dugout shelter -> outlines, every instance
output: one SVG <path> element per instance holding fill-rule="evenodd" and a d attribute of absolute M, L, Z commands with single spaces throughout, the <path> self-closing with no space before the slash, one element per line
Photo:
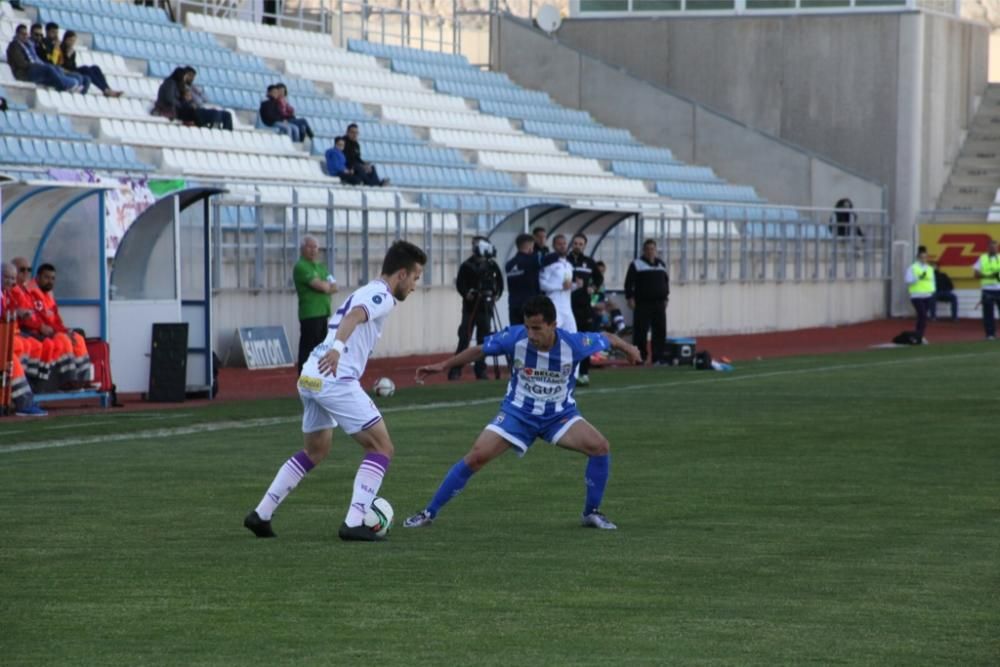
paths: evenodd
<path fill-rule="evenodd" d="M 224 191 L 217 188 L 189 187 L 164 195 L 139 214 L 121 235 L 114 248 L 109 248 L 107 205 L 108 192 L 116 187 L 114 183 L 32 181 L 2 176 L 0 189 L 0 256 L 5 262 L 16 256 L 28 257 L 34 268 L 49 262 L 57 268 L 56 298 L 66 326 L 83 329 L 88 337 L 98 337 L 110 344 L 112 376 L 119 392 L 145 392 L 149 386 L 150 352 L 153 323 L 188 323 L 186 391 L 211 393 L 213 380 L 210 210 L 209 197 Z M 36 397 L 42 402 L 67 398 L 96 397 L 107 406 L 109 396 L 93 392 L 66 394 L 48 394 Z"/>

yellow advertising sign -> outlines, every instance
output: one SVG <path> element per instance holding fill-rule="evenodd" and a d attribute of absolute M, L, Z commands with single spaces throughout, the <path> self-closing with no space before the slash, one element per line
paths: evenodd
<path fill-rule="evenodd" d="M 949 275 L 954 280 L 956 288 L 974 288 L 979 286 L 973 272 L 973 265 L 980 256 L 986 253 L 988 244 L 994 234 L 1000 241 L 1000 225 L 981 223 L 977 224 L 919 224 L 919 244 L 927 247 L 930 261 L 937 263 L 939 270 Z"/>

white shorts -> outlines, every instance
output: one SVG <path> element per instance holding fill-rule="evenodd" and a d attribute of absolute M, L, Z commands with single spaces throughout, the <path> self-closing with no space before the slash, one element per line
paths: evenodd
<path fill-rule="evenodd" d="M 573 334 L 577 332 L 577 327 L 574 314 L 571 309 L 569 310 L 563 310 L 557 309 L 557 326 L 562 329 Z"/>
<path fill-rule="evenodd" d="M 298 382 L 298 391 L 304 407 L 302 426 L 303 433 L 311 433 L 340 426 L 345 433 L 352 435 L 373 426 L 382 420 L 382 416 L 370 398 L 357 380 L 334 380 L 302 376 Z"/>

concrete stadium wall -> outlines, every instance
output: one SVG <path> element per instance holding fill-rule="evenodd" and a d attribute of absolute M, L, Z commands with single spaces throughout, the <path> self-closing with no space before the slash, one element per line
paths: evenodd
<path fill-rule="evenodd" d="M 888 13 L 884 14 L 702 18 L 566 19 L 552 43 L 578 49 L 615 68 L 725 114 L 748 126 L 795 144 L 891 189 L 887 206 L 897 225 L 897 238 L 911 239 L 917 211 L 935 204 L 988 79 L 989 28 L 985 25 L 927 13 Z M 518 54 L 504 47 L 506 22 L 502 27 L 499 66 L 503 70 Z M 554 90 L 564 94 L 580 77 L 561 82 Z M 672 148 L 674 137 L 664 134 L 661 144 Z M 515 69 L 519 77 L 531 64 L 523 63 Z M 549 47 L 538 52 L 545 59 L 553 49 Z"/>
<path fill-rule="evenodd" d="M 885 316 L 885 288 L 883 280 L 804 283 L 687 283 L 673 287 L 667 322 L 671 335 L 697 335 L 743 333 L 828 326 L 871 320 Z M 374 356 L 382 357 L 451 352 L 456 346 L 461 304 L 458 295 L 451 287 L 436 287 L 418 290 L 399 306 L 389 320 Z M 235 340 L 236 327 L 243 326 L 284 324 L 293 354 L 297 354 L 299 332 L 296 295 L 290 292 L 262 292 L 224 291 L 214 297 L 215 350 L 226 363 L 235 364 L 241 355 Z M 506 302 L 497 305 L 502 319 L 506 323 Z M 334 297 L 335 308 L 347 296 L 345 292 Z"/>
<path fill-rule="evenodd" d="M 560 104 L 589 111 L 596 119 L 611 126 L 628 128 L 639 140 L 651 145 L 667 147 L 684 162 L 711 166 L 720 176 L 734 183 L 753 185 L 760 195 L 776 203 L 803 206 L 830 207 L 839 197 L 850 196 L 859 208 L 884 208 L 883 187 L 814 153 L 809 152 L 746 125 L 741 120 L 723 115 L 650 81 L 632 75 L 615 66 L 564 44 L 563 29 L 555 40 L 517 19 L 505 17 L 494 21 L 493 65 L 524 86 L 546 91 Z M 623 22 L 637 29 L 631 43 L 647 45 L 656 61 L 663 46 L 656 44 L 648 26 L 627 20 Z"/>

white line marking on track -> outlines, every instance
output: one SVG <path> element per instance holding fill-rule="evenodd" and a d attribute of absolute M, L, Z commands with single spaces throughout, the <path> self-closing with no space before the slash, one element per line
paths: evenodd
<path fill-rule="evenodd" d="M 231 420 L 180 427 L 153 429 L 142 431 L 34 442 L 0 448 L 0 455 L 18 452 L 68 447 L 80 445 L 138 440 L 150 440 L 177 436 L 273 426 L 300 422 L 301 416 L 263 418 L 235 421 Z M 639 384 L 588 389 L 581 396 L 629 391 L 718 383 L 737 382 L 788 376 L 886 366 L 943 361 L 980 356 L 982 352 L 953 355 L 899 359 L 887 361 L 834 365 L 720 377 L 714 373 L 704 379 Z M 385 408 L 381 412 L 389 414 L 394 413 L 425 411 L 490 404 L 499 404 L 503 397 L 429 403 Z"/>

